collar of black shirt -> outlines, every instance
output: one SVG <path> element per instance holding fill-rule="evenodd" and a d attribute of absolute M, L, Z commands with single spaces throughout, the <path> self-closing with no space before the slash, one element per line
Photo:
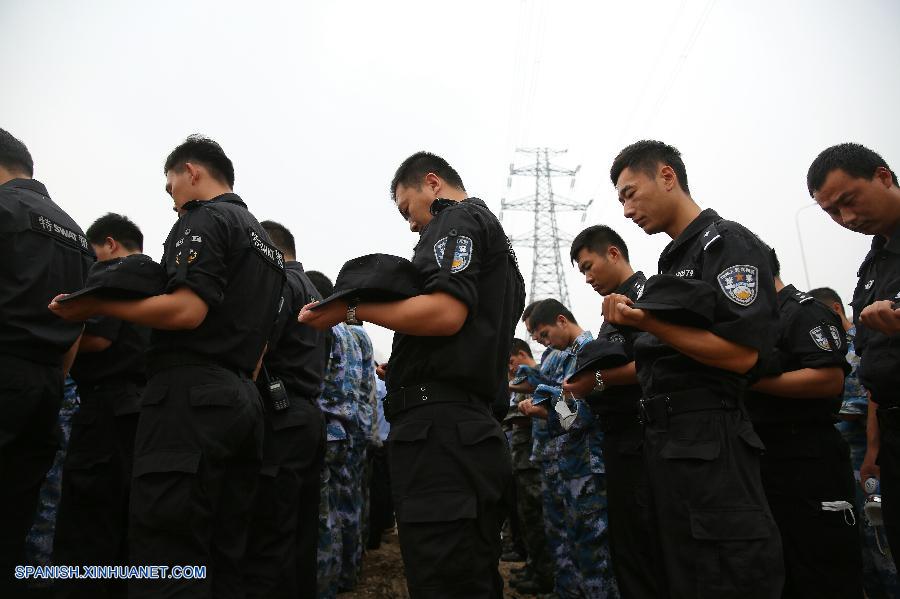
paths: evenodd
<path fill-rule="evenodd" d="M 4 183 L 1 187 L 18 188 L 30 190 L 45 196 L 49 197 L 46 187 L 38 181 L 33 179 L 20 178 L 16 178 Z"/>
<path fill-rule="evenodd" d="M 665 256 L 673 252 L 678 248 L 686 244 L 699 234 L 711 224 L 722 219 L 715 210 L 708 208 L 702 211 L 685 229 L 678 237 L 668 244 L 661 255 Z"/>
<path fill-rule="evenodd" d="M 637 271 L 632 275 L 617 288 L 614 293 L 621 295 L 627 295 L 628 291 L 632 289 L 639 280 L 645 279 L 644 275 L 641 271 Z"/>
<path fill-rule="evenodd" d="M 202 205 L 204 203 L 229 203 L 237 205 L 247 210 L 246 204 L 243 201 L 237 194 L 229 192 L 218 196 L 207 201 L 193 200 L 184 204 L 183 208 L 187 210 L 191 210 Z"/>
<path fill-rule="evenodd" d="M 882 235 L 874 235 L 871 246 L 872 250 L 885 250 L 895 254 L 900 254 L 900 227 L 891 236 L 889 239 Z"/>

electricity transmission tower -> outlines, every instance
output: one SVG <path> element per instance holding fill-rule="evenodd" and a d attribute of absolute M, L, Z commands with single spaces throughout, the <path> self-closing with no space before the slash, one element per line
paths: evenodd
<path fill-rule="evenodd" d="M 557 213 L 567 211 L 582 212 L 582 222 L 592 200 L 585 203 L 576 202 L 555 194 L 552 184 L 552 177 L 571 176 L 570 188 L 574 186 L 575 176 L 580 169 L 580 165 L 574 169 L 564 169 L 550 163 L 550 157 L 565 153 L 567 150 L 554 150 L 544 147 L 536 148 L 516 149 L 517 153 L 533 155 L 533 163 L 519 167 L 511 164 L 507 187 L 511 189 L 513 176 L 526 176 L 534 178 L 534 194 L 513 201 L 501 200 L 501 219 L 504 210 L 533 212 L 533 227 L 531 232 L 525 235 L 511 237 L 512 244 L 532 251 L 532 268 L 529 301 L 535 301 L 548 298 L 556 298 L 565 305 L 569 305 L 568 291 L 564 273 L 563 257 L 559 247 L 572 241 L 558 229 Z"/>

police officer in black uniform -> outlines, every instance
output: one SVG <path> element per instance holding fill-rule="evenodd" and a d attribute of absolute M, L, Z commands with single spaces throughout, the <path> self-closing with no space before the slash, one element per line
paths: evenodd
<path fill-rule="evenodd" d="M 900 312 L 896 310 L 900 296 L 900 189 L 897 177 L 879 154 L 859 144 L 845 143 L 825 149 L 811 164 L 807 177 L 808 192 L 835 222 L 855 232 L 873 236 L 872 245 L 858 272 L 859 278 L 852 302 L 856 329 L 855 350 L 860 357 L 859 380 L 869 393 L 866 455 L 860 470 L 861 485 L 869 478 L 880 478 L 885 526 L 895 564 L 900 568 L 900 391 Z"/>
<path fill-rule="evenodd" d="M 33 179 L 33 160 L 25 145 L 5 130 L 0 129 L 0 323 L 0 489 L 0 595 L 13 584 L 13 567 L 23 562 L 25 537 L 33 522 L 40 487 L 57 451 L 57 418 L 63 395 L 63 379 L 73 361 L 82 325 L 61 320 L 47 310 L 47 303 L 61 288 L 75 290 L 82 286 L 94 258 L 87 240 L 80 228 L 49 196 L 44 185 Z"/>
<path fill-rule="evenodd" d="M 672 597 L 723 596 L 742 597 L 778 597 L 783 584 L 783 565 L 780 538 L 766 500 L 759 474 L 759 453 L 764 448 L 745 413 L 742 396 L 760 353 L 764 353 L 776 315 L 774 286 L 767 255 L 757 237 L 739 224 L 724 220 L 711 209 L 701 210 L 689 195 L 686 171 L 677 149 L 657 141 L 640 141 L 622 150 L 612 164 L 611 177 L 626 215 L 647 233 L 665 232 L 672 240 L 659 259 L 659 272 L 692 280 L 715 296 L 711 323 L 708 329 L 671 322 L 649 310 L 633 308 L 631 299 L 614 293 L 604 298 L 604 315 L 611 324 L 629 326 L 648 332 L 634 341 L 635 362 L 643 394 L 641 414 L 644 425 L 644 452 L 657 533 L 656 538 L 666 573 L 656 587 Z"/>
<path fill-rule="evenodd" d="M 761 462 L 762 479 L 768 500 L 781 534 L 785 561 L 784 597 L 835 598 L 862 597 L 862 561 L 859 535 L 854 512 L 855 489 L 848 445 L 834 425 L 840 408 L 845 376 L 851 370 L 845 358 L 846 349 L 841 321 L 833 311 L 810 296 L 781 281 L 779 261 L 773 249 L 771 257 L 779 310 L 778 326 L 774 332 L 775 350 L 761 359 L 761 379 L 754 384 L 746 402 L 755 429 L 766 446 Z"/>
<path fill-rule="evenodd" d="M 62 491 L 57 514 L 53 547 L 54 563 L 69 565 L 104 565 L 127 564 L 128 491 L 130 486 L 134 439 L 140 408 L 140 397 L 146 384 L 146 352 L 150 336 L 150 328 L 121 320 L 100 316 L 88 320 L 71 373 L 78 386 L 80 406 L 73 418 L 62 474 Z M 139 228 L 126 217 L 111 212 L 96 221 L 87 229 L 86 236 L 100 263 L 132 256 L 150 261 L 149 257 L 143 256 L 143 236 Z M 124 581 L 72 579 L 58 582 L 65 590 L 61 595 L 95 597 L 124 595 Z M 157 264 L 146 264 L 158 269 Z"/>
<path fill-rule="evenodd" d="M 285 258 L 286 283 L 283 292 L 284 303 L 266 353 L 258 381 L 266 410 L 263 460 L 248 544 L 247 591 L 249 597 L 315 598 L 316 588 L 320 476 L 324 458 L 324 418 L 316 402 L 321 392 L 325 365 L 329 351 L 325 334 L 296 320 L 301 307 L 321 298 L 296 257 L 294 237 L 286 227 L 272 220 L 260 223 Z"/>
<path fill-rule="evenodd" d="M 80 320 L 99 314 L 153 327 L 148 362 L 149 381 L 143 396 L 136 438 L 130 508 L 130 560 L 133 565 L 206 565 L 207 578 L 136 580 L 129 590 L 132 596 L 192 596 L 243 597 L 242 562 L 262 453 L 263 407 L 252 377 L 258 365 L 278 312 L 284 278 L 284 259 L 241 199 L 232 192 L 234 173 L 232 164 L 216 141 L 193 135 L 171 153 L 165 162 L 166 187 L 180 215 L 166 239 L 162 264 L 169 276 L 168 293 L 145 299 L 128 301 L 99 299 L 90 295 L 67 303 L 54 302 L 50 307 L 68 319 Z"/>
<path fill-rule="evenodd" d="M 563 391 L 586 399 L 603 433 L 603 456 L 606 472 L 610 550 L 618 588 L 623 597 L 654 597 L 658 595 L 655 584 L 659 559 L 653 553 L 651 518 L 647 503 L 647 481 L 641 448 L 643 443 L 638 408 L 642 395 L 635 368 L 633 346 L 638 331 L 604 322 L 594 340 L 587 345 L 579 356 L 579 362 L 588 355 L 595 356 L 597 367 L 588 368 L 570 378 L 563 386 Z M 570 258 L 594 290 L 602 296 L 616 293 L 637 301 L 647 279 L 641 271 L 635 272 L 629 262 L 628 248 L 621 236 L 608 226 L 595 224 L 576 235 L 571 245 Z M 627 364 L 618 365 L 606 359 L 622 352 Z"/>
<path fill-rule="evenodd" d="M 323 329 L 343 319 L 368 321 L 397 331 L 387 369 L 385 413 L 391 424 L 389 457 L 393 495 L 408 586 L 413 598 L 437 596 L 475 598 L 502 597 L 502 581 L 497 570 L 501 549 L 500 530 L 506 510 L 504 503 L 511 481 L 511 466 L 506 440 L 489 407 L 492 402 L 508 396 L 506 370 L 514 328 L 524 305 L 524 285 L 512 250 L 501 224 L 481 200 L 468 197 L 458 174 L 444 159 L 422 151 L 402 162 L 391 184 L 391 193 L 401 214 L 420 237 L 412 262 L 422 275 L 424 294 L 401 301 L 355 305 L 337 301 L 319 311 L 304 309 L 299 318 Z"/>

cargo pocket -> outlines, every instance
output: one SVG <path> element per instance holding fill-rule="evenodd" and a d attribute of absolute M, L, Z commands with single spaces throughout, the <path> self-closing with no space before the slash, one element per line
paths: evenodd
<path fill-rule="evenodd" d="M 63 493 L 67 494 L 66 501 L 81 504 L 94 504 L 108 499 L 115 490 L 112 486 L 111 473 L 111 458 L 108 454 L 84 453 L 68 453 L 65 459 L 63 473 Z"/>
<path fill-rule="evenodd" d="M 760 580 L 768 576 L 776 576 L 780 568 L 780 555 L 767 546 L 774 526 L 763 508 L 748 506 L 742 507 L 707 509 L 691 509 L 690 514 L 690 525 L 692 537 L 698 542 L 697 567 L 699 597 L 739 597 Z"/>
<path fill-rule="evenodd" d="M 138 525 L 151 529 L 161 529 L 171 532 L 184 534 L 190 529 L 192 521 L 192 492 L 201 457 L 200 452 L 156 452 L 137 456 L 134 461 L 130 508 L 133 518 Z"/>
<path fill-rule="evenodd" d="M 696 441 L 673 439 L 666 442 L 660 452 L 660 456 L 665 459 L 682 460 L 712 461 L 718 458 L 721 447 L 719 441 Z"/>
<path fill-rule="evenodd" d="M 476 445 L 490 439 L 493 439 L 500 443 L 506 443 L 506 438 L 499 426 L 493 421 L 464 421 L 457 423 L 459 438 L 462 445 L 467 446 L 471 446 Z"/>
<path fill-rule="evenodd" d="M 477 522 L 477 504 L 474 494 L 450 490 L 439 492 L 407 496 L 398 503 L 396 512 L 399 531 L 408 550 L 414 552 L 416 567 L 407 573 L 409 588 L 425 596 L 441 596 L 440 587 L 451 588 L 471 579 L 480 570 L 483 551 L 476 541 L 479 537 Z"/>
<path fill-rule="evenodd" d="M 289 428 L 297 428 L 306 426 L 309 423 L 310 417 L 308 413 L 302 410 L 290 408 L 280 413 L 276 411 L 270 415 L 270 419 L 272 430 L 277 431 Z M 293 433 L 299 434 L 299 431 L 294 431 Z"/>
<path fill-rule="evenodd" d="M 426 420 L 412 420 L 396 425 L 392 425 L 388 438 L 388 444 L 390 475 L 394 492 L 396 501 L 406 493 L 420 469 L 427 474 L 435 468 L 427 462 L 427 456 L 423 452 L 432 426 L 431 422 Z"/>
<path fill-rule="evenodd" d="M 189 402 L 192 407 L 230 407 L 238 405 L 238 400 L 239 390 L 233 386 L 217 384 L 205 384 L 192 387 L 189 392 Z"/>
<path fill-rule="evenodd" d="M 158 405 L 162 403 L 166 395 L 168 390 L 167 386 L 155 386 L 146 388 L 141 398 L 141 407 Z"/>

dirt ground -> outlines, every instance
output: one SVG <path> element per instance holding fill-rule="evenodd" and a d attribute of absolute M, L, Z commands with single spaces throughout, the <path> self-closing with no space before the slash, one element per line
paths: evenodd
<path fill-rule="evenodd" d="M 396 529 L 386 534 L 380 548 L 373 551 L 367 551 L 363 559 L 362 575 L 358 587 L 352 592 L 342 593 L 337 596 L 341 599 L 408 599 L 409 595 L 406 591 L 404 576 Z M 533 596 L 519 594 L 509 588 L 508 582 L 510 569 L 523 566 L 523 563 L 514 563 L 500 562 L 501 574 L 504 578 L 505 586 L 504 599 L 522 599 Z"/>

